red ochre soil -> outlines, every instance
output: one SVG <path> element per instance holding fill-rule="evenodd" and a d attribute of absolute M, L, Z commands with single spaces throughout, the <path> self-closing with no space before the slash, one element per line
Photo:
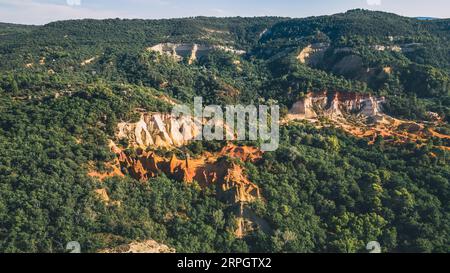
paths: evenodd
<path fill-rule="evenodd" d="M 140 149 L 136 149 L 136 155 L 128 155 L 112 143 L 110 148 L 118 157 L 112 162 L 107 164 L 110 170 L 109 172 L 102 173 L 92 170 L 87 175 L 103 180 L 115 176 L 124 176 L 125 171 L 132 177 L 141 181 L 147 181 L 149 178 L 158 176 L 162 172 L 169 177 L 189 184 L 195 181 L 202 187 L 206 187 L 212 185 L 216 185 L 217 192 L 219 196 L 233 203 L 244 202 L 250 202 L 255 200 L 261 198 L 259 187 L 248 179 L 244 172 L 244 168 L 237 162 L 224 158 L 238 159 L 243 162 L 247 161 L 256 162 L 262 158 L 262 152 L 258 149 L 254 147 L 240 146 L 229 144 L 217 153 L 211 153 L 207 152 L 198 157 L 194 158 L 178 159 L 174 154 L 169 158 L 165 158 L 156 154 L 155 152 L 147 152 Z"/>

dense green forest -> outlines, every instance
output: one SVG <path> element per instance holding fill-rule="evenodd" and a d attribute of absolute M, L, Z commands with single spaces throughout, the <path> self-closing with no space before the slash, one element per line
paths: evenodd
<path fill-rule="evenodd" d="M 450 171 L 448 151 L 439 148 L 441 140 L 431 139 L 424 146 L 414 143 L 390 144 L 379 138 L 373 145 L 363 138 L 355 138 L 336 128 L 317 129 L 303 122 L 282 127 L 280 149 L 265 153 L 260 163 L 244 162 L 247 176 L 261 188 L 265 199 L 251 204 L 253 211 L 268 222 L 273 229 L 272 233 L 255 232 L 241 239 L 234 237 L 235 214 L 232 206 L 217 199 L 213 188 L 199 189 L 161 175 L 143 183 L 128 177 L 114 177 L 101 182 L 87 175 L 90 163 L 100 169 L 116 155 L 109 152 L 108 139 L 112 139 L 118 122 L 132 120 L 134 108 L 164 112 L 170 111 L 170 105 L 159 100 L 159 96 L 168 96 L 182 102 L 191 103 L 194 96 L 202 96 L 206 104 L 253 103 L 279 102 L 283 113 L 306 92 L 332 90 L 382 95 L 387 97 L 386 111 L 396 117 L 414 120 L 426 120 L 428 111 L 436 112 L 448 121 L 450 114 L 450 20 L 419 20 L 386 13 L 355 10 L 343 14 L 297 19 L 270 17 L 242 18 L 209 18 L 203 17 L 163 20 L 83 20 L 56 22 L 41 26 L 0 24 L 0 252 L 64 252 L 66 242 L 80 241 L 84 251 L 92 251 L 136 240 L 153 239 L 171 246 L 179 252 L 364 252 L 366 243 L 374 240 L 379 241 L 384 252 L 450 252 Z M 150 46 L 166 42 L 223 45 L 247 51 L 242 55 L 216 50 L 190 64 L 146 50 Z M 350 54 L 359 56 L 364 66 L 376 69 L 391 66 L 394 72 L 379 78 L 337 72 L 333 69 L 340 60 Z M 324 62 L 315 66 L 299 63 L 296 57 L 300 50 L 312 42 L 329 44 Z M 414 51 L 376 51 L 371 48 L 380 44 L 387 46 L 415 44 Z M 111 200 L 120 200 L 121 206 L 106 205 L 93 192 L 98 188 L 106 188 Z M 206 145 L 187 147 L 196 153 L 213 148 Z M 333 55 L 335 49 L 350 48 L 343 56 Z M 95 61 L 86 66 L 80 63 L 94 57 Z M 449 133 L 450 128 L 446 122 L 440 129 Z"/>

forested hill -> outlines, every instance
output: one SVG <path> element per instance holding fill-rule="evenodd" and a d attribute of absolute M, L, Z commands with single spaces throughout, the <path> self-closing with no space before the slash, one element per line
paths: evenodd
<path fill-rule="evenodd" d="M 79 20 L 56 22 L 41 26 L 0 24 L 0 252 L 64 252 L 66 242 L 80 241 L 83 251 L 96 251 L 135 241 L 155 240 L 181 252 L 364 252 L 367 242 L 377 240 L 385 252 L 450 252 L 450 168 L 449 164 L 450 130 L 448 123 L 450 115 L 450 19 L 421 20 L 380 12 L 353 10 L 342 14 L 298 19 L 271 17 L 239 18 L 209 18 L 205 17 L 159 20 Z M 282 118 L 286 118 L 294 104 L 307 98 L 324 96 L 324 92 L 343 98 L 369 98 L 372 102 L 385 101 L 382 111 L 392 122 L 406 124 L 391 135 L 385 132 L 371 138 L 351 133 L 336 125 L 330 117 L 317 117 L 318 126 L 305 120 L 292 122 L 280 128 L 280 146 L 277 151 L 258 154 L 259 161 L 244 161 L 221 154 L 215 167 L 234 168 L 234 175 L 260 191 L 261 198 L 240 207 L 218 198 L 215 186 L 200 187 L 199 183 L 186 184 L 167 174 L 145 175 L 138 182 L 134 166 L 120 166 L 113 175 L 105 175 L 119 158 L 109 147 L 111 139 L 123 150 L 122 161 L 136 162 L 143 153 L 152 152 L 162 160 L 186 156 L 170 149 L 136 149 L 126 140 L 116 138 L 119 124 L 137 122 L 143 113 L 168 112 L 172 103 L 191 103 L 194 96 L 202 96 L 206 104 L 280 104 Z M 226 144 L 221 142 L 194 142 L 182 148 L 194 161 L 203 154 L 217 154 Z M 372 129 L 369 118 L 360 123 L 359 117 L 350 112 L 348 121 L 368 131 Z M 246 141 L 247 151 L 254 151 L 259 143 Z M 236 222 L 247 227 L 236 231 Z M 262 220 L 249 224 L 249 218 Z"/>
<path fill-rule="evenodd" d="M 161 20 L 131 20 L 123 19 L 95 20 L 81 20 L 54 22 L 43 26 L 35 27 L 20 26 L 8 24 L 0 24 L 0 32 L 4 33 L 0 42 L 1 52 L 12 54 L 7 56 L 23 60 L 23 58 L 32 58 L 46 50 L 58 59 L 65 57 L 66 61 L 81 58 L 90 54 L 98 54 L 108 48 L 112 48 L 124 51 L 137 51 L 154 44 L 165 42 L 179 43 L 184 42 L 211 43 L 225 45 L 232 45 L 244 49 L 251 48 L 262 31 L 283 19 L 274 17 L 254 18 L 217 18 L 198 17 L 194 18 Z M 2 66 L 9 64 L 19 64 L 12 60 L 2 59 Z M 28 56 L 23 54 L 32 54 Z"/>
<path fill-rule="evenodd" d="M 335 44 L 350 46 L 362 45 L 387 44 L 409 44 L 416 43 L 421 45 L 420 50 L 410 57 L 420 63 L 438 65 L 446 68 L 450 67 L 449 43 L 450 39 L 450 19 L 422 20 L 399 16 L 395 14 L 380 12 L 370 12 L 362 10 L 353 10 L 345 13 L 330 16 L 312 17 L 301 19 L 294 19 L 281 22 L 274 25 L 263 39 L 262 43 L 278 43 L 284 45 L 300 45 L 306 41 L 326 41 Z"/>

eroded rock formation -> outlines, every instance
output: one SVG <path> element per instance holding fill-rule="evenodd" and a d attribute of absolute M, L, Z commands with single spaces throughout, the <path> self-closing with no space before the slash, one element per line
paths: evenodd
<path fill-rule="evenodd" d="M 228 161 L 224 156 L 235 158 L 245 161 L 249 160 L 254 162 L 260 159 L 262 154 L 258 149 L 251 147 L 239 147 L 230 144 L 222 149 L 222 151 L 216 154 L 207 153 L 197 158 L 178 159 L 174 154 L 169 158 L 165 158 L 158 155 L 154 152 L 146 152 L 139 148 L 136 155 L 129 155 L 122 151 L 116 147 L 112 148 L 117 154 L 118 158 L 122 170 L 138 180 L 145 181 L 149 178 L 158 176 L 160 173 L 164 173 L 169 177 L 187 183 L 198 182 L 200 186 L 205 187 L 215 185 L 219 197 L 232 203 L 245 202 L 250 202 L 261 197 L 259 187 L 248 179 L 244 173 L 244 169 L 237 163 Z"/>
<path fill-rule="evenodd" d="M 201 133 L 202 128 L 206 123 L 213 124 L 224 129 L 224 131 L 227 135 L 228 139 L 234 139 L 231 132 L 223 121 L 209 121 L 205 119 L 199 120 L 189 116 L 181 116 L 177 117 L 171 114 L 157 113 L 142 113 L 139 121 L 134 123 L 126 122 L 119 123 L 117 127 L 116 138 L 120 140 L 124 139 L 128 141 L 130 147 L 140 147 L 144 149 L 149 147 L 154 148 L 171 148 L 185 146 L 193 140 Z"/>
<path fill-rule="evenodd" d="M 311 44 L 301 50 L 299 54 L 297 56 L 297 60 L 298 60 L 302 63 L 316 63 L 318 58 L 319 59 L 323 57 L 323 53 L 329 46 L 328 44 L 324 43 L 314 43 L 316 44 Z"/>
<path fill-rule="evenodd" d="M 309 93 L 303 98 L 293 104 L 287 116 L 286 121 L 299 120 L 308 120 L 320 127 L 325 126 L 320 120 L 324 118 L 333 125 L 341 128 L 354 136 L 370 138 L 372 143 L 379 136 L 394 142 L 399 142 L 416 141 L 425 142 L 431 137 L 447 138 L 446 135 L 433 134 L 433 131 L 426 128 L 432 125 L 418 122 L 413 122 L 394 118 L 388 115 L 383 112 L 383 105 L 386 100 L 382 97 L 377 97 L 367 94 L 336 92 L 321 92 L 317 93 Z"/>
<path fill-rule="evenodd" d="M 146 148 L 147 147 L 155 147 L 159 148 L 168 147 L 179 147 L 185 145 L 199 134 L 200 128 L 192 118 L 183 116 L 184 117 L 175 117 L 171 114 L 153 113 L 142 113 L 139 121 L 135 123 L 131 123 L 123 122 L 118 124 L 118 131 L 116 135 L 117 139 L 128 139 L 130 146 Z"/>
<path fill-rule="evenodd" d="M 231 143 L 222 148 L 221 152 L 213 153 L 205 152 L 201 156 L 194 158 L 188 156 L 182 160 L 173 155 L 168 158 L 159 155 L 155 152 L 145 150 L 141 148 L 136 148 L 133 154 L 126 152 L 117 146 L 114 142 L 110 140 L 110 150 L 118 156 L 112 163 L 107 163 L 109 171 L 105 172 L 91 171 L 88 175 L 102 180 L 117 175 L 123 176 L 127 174 L 134 178 L 143 182 L 162 173 L 173 179 L 189 184 L 195 181 L 202 187 L 214 187 L 219 198 L 236 208 L 236 224 L 235 235 L 240 238 L 258 228 L 265 232 L 271 232 L 269 224 L 247 208 L 246 204 L 262 198 L 259 187 L 248 179 L 243 168 L 237 159 L 243 162 L 247 161 L 255 163 L 262 159 L 263 153 L 257 147 L 243 146 L 237 146 Z M 105 189 L 99 189 L 94 192 L 107 204 L 120 205 L 119 201 L 111 202 Z"/>
<path fill-rule="evenodd" d="M 228 161 L 223 157 L 235 158 L 245 161 L 257 162 L 262 156 L 262 152 L 254 147 L 241 147 L 230 144 L 226 146 L 218 153 L 206 153 L 199 157 L 193 158 L 180 159 L 173 155 L 169 158 L 162 157 L 155 152 L 146 152 L 147 148 L 157 149 L 162 148 L 174 148 L 184 146 L 194 139 L 201 129 L 199 123 L 192 118 L 184 116 L 176 117 L 170 114 L 154 113 L 141 113 L 140 121 L 133 123 L 119 123 L 116 135 L 117 140 L 126 139 L 129 147 L 136 149 L 136 154 L 128 154 L 118 147 L 111 140 L 110 149 L 118 156 L 114 162 L 109 164 L 111 171 L 106 173 L 91 171 L 89 175 L 102 179 L 110 177 L 120 169 L 121 176 L 127 173 L 137 180 L 145 181 L 162 173 L 174 179 L 188 183 L 196 181 L 203 187 L 215 185 L 220 198 L 224 199 L 233 203 L 242 202 L 250 202 L 260 197 L 260 189 L 245 176 L 243 168 L 237 163 Z M 201 120 L 200 125 L 206 122 Z"/>
<path fill-rule="evenodd" d="M 368 118 L 369 117 L 374 118 L 382 115 L 382 105 L 386 100 L 383 98 L 379 98 L 366 94 L 334 92 L 323 92 L 319 93 L 308 93 L 305 97 L 294 104 L 288 114 L 288 118 L 295 119 L 295 118 L 302 119 L 313 119 L 322 116 L 333 118 L 343 117 L 350 114 Z"/>
<path fill-rule="evenodd" d="M 238 50 L 231 47 L 222 46 L 218 45 L 205 45 L 186 43 L 177 44 L 173 43 L 161 43 L 148 48 L 147 47 L 147 51 L 156 52 L 172 57 L 177 61 L 187 59 L 189 64 L 191 64 L 198 59 L 209 54 L 212 50 L 221 50 L 226 52 L 230 52 L 234 54 L 241 55 L 247 53 L 242 50 Z"/>
<path fill-rule="evenodd" d="M 96 56 L 85 60 L 80 63 L 81 66 L 85 66 L 89 64 L 90 64 L 98 58 Z"/>

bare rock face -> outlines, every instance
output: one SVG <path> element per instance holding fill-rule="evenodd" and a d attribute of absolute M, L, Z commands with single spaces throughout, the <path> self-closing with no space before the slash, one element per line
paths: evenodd
<path fill-rule="evenodd" d="M 294 104 L 289 112 L 288 117 L 295 119 L 313 119 L 322 116 L 332 118 L 344 117 L 346 115 L 358 115 L 366 117 L 375 117 L 382 114 L 382 105 L 385 101 L 384 98 L 377 98 L 373 96 L 365 94 L 330 92 L 322 92 L 320 93 L 308 93 L 305 97 Z"/>
<path fill-rule="evenodd" d="M 177 61 L 187 59 L 189 64 L 191 64 L 199 58 L 207 55 L 213 50 L 221 50 L 226 52 L 230 52 L 234 54 L 241 55 L 247 53 L 242 50 L 238 50 L 231 47 L 222 46 L 218 45 L 205 45 L 185 43 L 180 44 L 170 43 L 161 43 L 163 44 L 158 44 L 151 47 L 147 48 L 147 51 L 160 53 L 160 54 L 169 56 L 173 58 Z"/>
<path fill-rule="evenodd" d="M 306 64 L 305 63 L 309 64 L 313 64 L 317 62 L 318 61 L 316 60 L 321 58 L 324 52 L 329 46 L 328 44 L 322 43 L 314 43 L 316 44 L 311 44 L 301 50 L 299 54 L 297 56 L 297 61 L 298 59 L 300 63 Z"/>
<path fill-rule="evenodd" d="M 188 156 L 184 159 L 179 159 L 173 154 L 170 158 L 161 156 L 154 152 L 148 152 L 141 148 L 136 148 L 136 154 L 129 154 L 125 152 L 110 141 L 110 148 L 117 156 L 114 162 L 118 162 L 119 167 L 114 164 L 114 170 L 119 170 L 121 177 L 126 174 L 145 183 L 149 178 L 158 176 L 162 173 L 171 178 L 189 184 L 197 182 L 200 187 L 205 188 L 210 186 L 215 187 L 218 198 L 240 209 L 237 213 L 237 218 L 235 234 L 239 239 L 258 228 L 265 232 L 270 232 L 270 227 L 267 222 L 246 208 L 246 204 L 259 200 L 263 200 L 259 187 L 246 176 L 244 167 L 232 160 L 228 160 L 226 157 L 255 163 L 262 159 L 263 152 L 256 147 L 246 146 L 237 146 L 233 144 L 227 144 L 220 152 L 212 153 L 206 152 L 199 157 L 193 158 Z M 130 244 L 113 249 L 103 250 L 104 253 L 123 253 L 128 252 L 139 253 L 138 249 L 149 249 L 140 245 Z M 90 176 L 102 179 L 110 177 L 116 172 L 105 173 L 91 172 Z M 105 202 L 110 202 L 105 189 L 95 191 L 97 195 Z M 111 205 L 120 205 L 116 200 Z"/>
<path fill-rule="evenodd" d="M 234 195 L 228 197 L 236 203 L 251 202 L 257 199 L 261 198 L 259 187 L 255 184 L 249 181 L 247 177 L 244 174 L 244 169 L 240 166 L 234 163 L 226 169 L 226 172 L 221 187 L 221 192 L 225 193 L 230 192 Z"/>
<path fill-rule="evenodd" d="M 438 134 L 432 130 L 428 129 L 425 123 L 408 121 L 395 118 L 383 113 L 383 105 L 385 102 L 385 97 L 377 97 L 367 94 L 335 92 L 321 92 L 317 93 L 308 93 L 305 97 L 294 103 L 287 116 L 286 121 L 299 120 L 307 120 L 312 122 L 320 127 L 327 126 L 331 124 L 357 137 L 363 137 L 371 139 L 369 143 L 374 143 L 377 137 L 382 136 L 387 142 L 395 142 L 402 143 L 412 141 L 426 142 L 431 137 L 436 137 L 445 139 L 450 138 L 450 136 Z M 321 118 L 326 118 L 327 123 L 320 122 Z M 442 121 L 435 119 L 434 123 L 438 124 Z"/>
<path fill-rule="evenodd" d="M 142 113 L 140 120 L 136 123 L 128 123 L 124 122 L 118 124 L 118 130 L 115 136 L 119 139 L 127 139 L 131 146 L 144 148 L 149 147 L 155 147 L 159 148 L 170 147 L 179 147 L 185 145 L 199 134 L 201 129 L 193 119 L 189 117 L 175 117 L 170 114 L 154 113 Z"/>
<path fill-rule="evenodd" d="M 155 149 L 180 147 L 189 143 L 200 133 L 201 125 L 207 123 L 206 119 L 199 122 L 192 117 L 181 116 L 177 117 L 170 114 L 156 113 L 141 113 L 140 121 L 133 123 L 122 122 L 117 126 L 116 139 L 127 139 L 130 147 L 136 148 L 137 155 L 126 154 L 111 141 L 110 148 L 117 156 L 118 166 L 114 169 L 120 169 L 122 174 L 127 173 L 137 180 L 144 181 L 163 173 L 172 178 L 187 183 L 197 182 L 203 187 L 211 185 L 216 185 L 218 197 L 232 203 L 251 202 L 261 197 L 259 188 L 244 175 L 244 169 L 238 164 L 227 161 L 223 157 L 237 158 L 243 161 L 250 161 L 255 162 L 261 159 L 263 153 L 255 147 L 241 147 L 230 144 L 226 146 L 218 153 L 207 153 L 197 158 L 178 159 L 174 154 L 169 158 L 164 158 L 153 152 L 146 152 L 147 148 Z M 97 177 L 110 177 L 104 174 L 95 173 Z"/>
<path fill-rule="evenodd" d="M 317 115 L 313 109 L 313 102 L 312 97 L 309 93 L 303 100 L 300 100 L 295 103 L 294 104 L 289 112 L 289 117 L 290 115 L 292 118 L 296 118 L 294 117 L 309 119 L 318 117 L 317 116 Z"/>
<path fill-rule="evenodd" d="M 167 245 L 161 244 L 153 240 L 146 240 L 148 241 L 139 242 L 135 242 L 128 244 L 127 244 L 112 248 L 100 250 L 99 253 L 176 253 L 175 249 L 168 247 Z"/>
<path fill-rule="evenodd" d="M 105 205 L 112 206 L 120 207 L 121 206 L 121 202 L 119 201 L 115 201 L 111 200 L 105 188 L 102 188 L 94 190 L 94 192 L 96 195 Z"/>
<path fill-rule="evenodd" d="M 253 147 L 239 147 L 230 144 L 222 149 L 222 151 L 216 154 L 205 154 L 198 158 L 194 158 L 178 159 L 174 154 L 170 159 L 159 156 L 153 152 L 147 152 L 139 150 L 137 156 L 130 156 L 121 151 L 117 151 L 118 158 L 121 168 L 137 180 L 146 181 L 152 177 L 157 177 L 161 172 L 174 179 L 187 183 L 198 182 L 200 186 L 205 187 L 212 185 L 216 185 L 217 192 L 219 197 L 231 203 L 248 202 L 261 198 L 259 187 L 255 184 L 248 180 L 244 173 L 244 169 L 240 165 L 226 161 L 222 157 L 226 155 L 230 157 L 241 159 L 243 161 L 250 161 L 255 162 L 261 158 L 262 152 Z"/>
<path fill-rule="evenodd" d="M 180 147 L 186 145 L 195 139 L 202 131 L 205 124 L 224 128 L 224 131 L 227 135 L 227 139 L 234 139 L 234 135 L 226 124 L 222 121 L 210 121 L 206 119 L 200 120 L 190 116 L 175 116 L 171 114 L 161 113 L 142 113 L 139 121 L 135 123 L 122 122 L 117 125 L 116 136 L 117 140 L 126 139 L 131 147 L 149 148 L 169 148 Z"/>

